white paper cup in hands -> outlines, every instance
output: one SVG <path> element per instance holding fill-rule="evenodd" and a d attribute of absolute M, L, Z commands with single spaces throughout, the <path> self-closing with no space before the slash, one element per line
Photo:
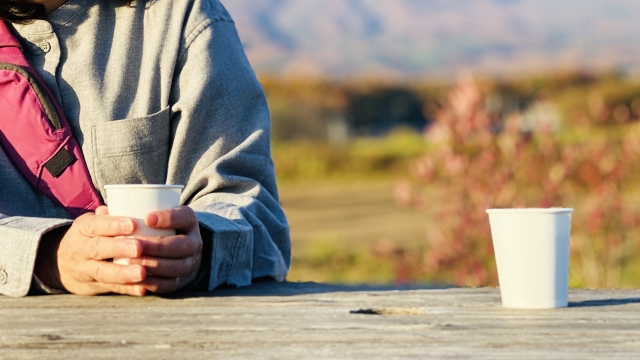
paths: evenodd
<path fill-rule="evenodd" d="M 149 213 L 159 210 L 165 210 L 179 207 L 181 190 L 185 187 L 181 185 L 130 184 L 118 184 L 116 185 L 104 185 L 107 195 L 108 214 L 114 216 L 124 216 L 132 218 L 136 223 L 136 229 L 133 235 L 166 236 L 175 235 L 175 230 L 169 229 L 156 229 L 146 226 L 144 220 Z M 129 264 L 129 258 L 114 258 L 112 262 L 120 264 Z"/>
<path fill-rule="evenodd" d="M 492 237 L 498 272 L 500 292 L 503 306 L 512 308 L 538 309 L 568 307 L 568 280 L 571 215 L 574 209 L 566 208 L 516 208 L 512 209 L 486 209 L 489 216 Z"/>

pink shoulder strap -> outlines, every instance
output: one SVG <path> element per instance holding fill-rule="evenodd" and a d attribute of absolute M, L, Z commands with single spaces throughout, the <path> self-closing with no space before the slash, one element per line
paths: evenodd
<path fill-rule="evenodd" d="M 5 47 L 16 47 L 20 48 L 21 47 L 19 42 L 13 35 L 4 21 L 0 21 L 0 48 Z"/>
<path fill-rule="evenodd" d="M 22 52 L 21 44 L 15 37 L 12 33 L 8 25 L 4 21 L 0 20 L 0 61 L 5 62 L 12 63 L 27 67 L 30 67 Z"/>
<path fill-rule="evenodd" d="M 22 52 L 21 46 L 5 22 L 0 20 L 0 106 L 0 145 L 15 167 L 32 185 L 70 213 L 74 217 L 93 210 L 102 203 L 99 193 L 94 187 L 80 147 L 73 137 L 65 115 L 53 95 L 29 63 Z"/>

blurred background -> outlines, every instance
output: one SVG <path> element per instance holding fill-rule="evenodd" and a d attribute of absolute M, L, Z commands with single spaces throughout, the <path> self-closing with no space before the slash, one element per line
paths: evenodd
<path fill-rule="evenodd" d="M 470 286 L 497 285 L 497 278 L 486 207 L 574 207 L 572 224 L 570 287 L 637 287 L 640 282 L 640 206 L 640 76 L 640 23 L 634 15 L 640 13 L 640 2 L 629 0 L 338 0 L 308 1 L 284 0 L 222 0 L 234 19 L 251 64 L 265 89 L 272 114 L 273 153 L 282 203 L 291 225 L 293 260 L 289 279 L 351 283 L 446 284 Z"/>

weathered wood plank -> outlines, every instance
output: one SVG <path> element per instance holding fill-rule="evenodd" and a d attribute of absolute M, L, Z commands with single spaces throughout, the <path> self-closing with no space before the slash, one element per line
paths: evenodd
<path fill-rule="evenodd" d="M 0 296 L 0 359 L 53 358 L 268 358 L 352 358 L 356 359 L 387 358 L 501 359 L 514 358 L 558 359 L 597 358 L 617 359 L 636 358 L 640 351 L 640 290 L 571 290 L 569 308 L 549 310 L 513 310 L 502 308 L 497 289 L 439 289 L 403 290 L 345 287 L 308 283 L 268 284 L 264 283 L 243 289 L 218 291 L 214 296 L 199 294 L 181 298 L 106 296 L 99 297 L 53 296 L 16 299 Z M 382 315 L 355 313 L 359 310 Z"/>

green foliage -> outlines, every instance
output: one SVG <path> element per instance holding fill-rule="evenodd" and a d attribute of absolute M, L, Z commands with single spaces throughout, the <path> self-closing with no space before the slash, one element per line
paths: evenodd
<path fill-rule="evenodd" d="M 322 141 L 301 140 L 282 142 L 274 142 L 272 148 L 278 182 L 322 181 L 328 179 L 339 180 L 350 180 L 371 178 L 373 175 L 377 178 L 393 178 L 405 172 L 412 160 L 422 154 L 425 148 L 424 138 L 420 134 L 404 129 L 399 129 L 384 138 L 358 138 L 343 147 L 328 144 Z"/>
<path fill-rule="evenodd" d="M 290 281 L 303 281 L 311 279 L 322 282 L 347 283 L 390 283 L 395 281 L 394 272 L 395 262 L 393 257 L 384 257 L 378 256 L 365 246 L 350 246 L 338 239 L 330 238 L 318 238 L 302 250 L 294 251 L 293 255 Z"/>
<path fill-rule="evenodd" d="M 388 241 L 382 241 L 372 244 L 354 244 L 335 237 L 328 237 L 324 236 L 315 239 L 309 243 L 294 249 L 290 274 L 288 279 L 292 281 L 312 281 L 339 283 L 360 284 L 386 284 L 390 283 L 399 284 L 425 283 L 434 284 L 450 284 L 455 282 L 455 278 L 448 276 L 453 274 L 440 274 L 436 276 L 425 276 L 423 257 L 427 254 L 423 245 L 407 247 L 399 246 Z"/>
<path fill-rule="evenodd" d="M 470 80 L 455 87 L 436 117 L 436 122 L 426 133 L 430 148 L 417 164 L 417 174 L 424 187 L 436 188 L 448 205 L 439 207 L 429 241 L 432 245 L 422 258 L 424 277 L 443 276 L 460 285 L 497 285 L 497 277 L 486 209 L 517 207 L 573 207 L 571 281 L 573 286 L 606 287 L 633 286 L 636 278 L 622 275 L 638 273 L 640 269 L 634 250 L 640 242 L 638 227 L 639 213 L 635 204 L 640 175 L 637 157 L 640 153 L 640 127 L 634 123 L 624 123 L 624 129 L 602 130 L 603 121 L 587 123 L 582 131 L 568 128 L 553 131 L 543 112 L 534 121 L 535 127 L 523 132 L 525 113 L 514 113 L 505 119 L 499 119 L 486 108 L 485 94 Z"/>
<path fill-rule="evenodd" d="M 570 287 L 636 287 L 640 279 L 640 206 L 640 139 L 640 82 L 611 75 L 598 77 L 578 74 L 520 80 L 503 83 L 463 81 L 455 87 L 425 84 L 412 85 L 412 89 L 422 98 L 425 117 L 435 120 L 423 136 L 409 131 L 398 131 L 385 138 L 358 138 L 341 147 L 318 140 L 276 141 L 272 147 L 279 182 L 347 181 L 386 178 L 411 177 L 411 182 L 401 184 L 396 191 L 397 202 L 429 208 L 425 220 L 429 227 L 426 243 L 416 241 L 416 246 L 347 246 L 336 239 L 320 239 L 297 252 L 294 244 L 293 270 L 299 280 L 312 273 L 317 280 L 349 282 L 442 282 L 474 286 L 498 284 L 486 208 L 493 207 L 573 207 L 570 278 Z M 348 91 L 335 84 L 301 85 L 294 92 L 287 86 L 270 84 L 271 94 L 288 92 L 283 101 L 304 106 L 296 107 L 310 113 L 327 113 L 344 111 L 344 96 Z M 518 108 L 497 113 L 490 105 L 492 93 L 519 98 Z M 372 91 L 386 84 L 359 84 L 359 91 Z M 326 100 L 311 99 L 329 94 Z"/>

